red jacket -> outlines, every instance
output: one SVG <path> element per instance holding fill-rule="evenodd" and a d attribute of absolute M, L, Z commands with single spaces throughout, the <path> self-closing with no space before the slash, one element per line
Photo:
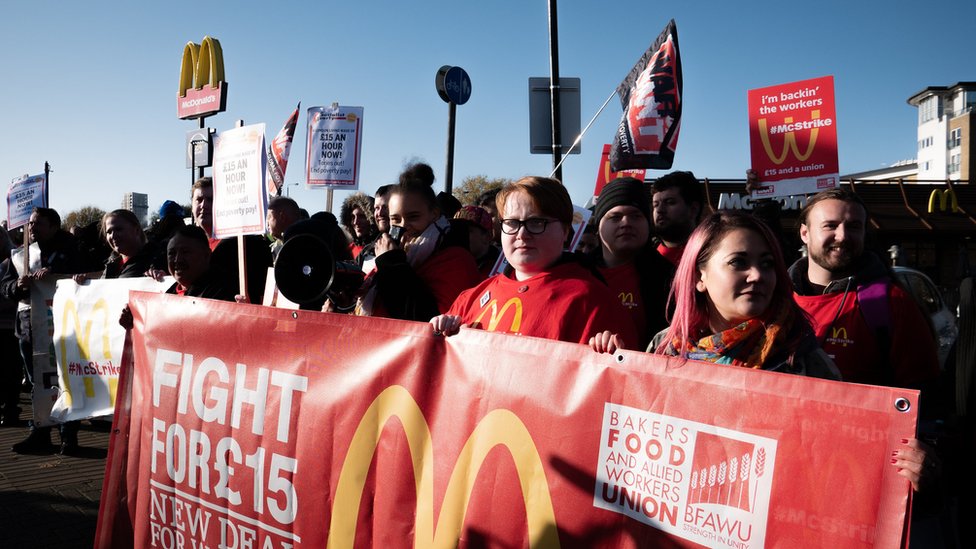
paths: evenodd
<path fill-rule="evenodd" d="M 859 302 L 857 289 L 859 284 L 869 284 L 887 275 L 882 263 L 872 255 L 862 261 L 862 267 L 854 277 L 833 282 L 821 293 L 815 292 L 806 279 L 806 258 L 800 260 L 791 269 L 795 291 L 795 300 L 808 314 L 821 347 L 834 359 L 844 381 L 911 388 L 916 388 L 936 378 L 939 372 L 936 344 L 928 322 L 912 297 L 895 284 L 889 283 L 888 293 L 889 331 L 888 338 L 890 349 L 882 349 L 877 333 L 866 321 Z"/>

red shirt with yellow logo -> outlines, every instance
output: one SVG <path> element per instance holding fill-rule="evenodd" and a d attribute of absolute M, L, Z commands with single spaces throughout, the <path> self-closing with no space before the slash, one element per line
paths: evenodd
<path fill-rule="evenodd" d="M 621 308 L 619 299 L 585 268 L 576 263 L 568 262 L 554 266 L 550 270 L 520 282 L 505 275 L 497 275 L 460 294 L 446 314 L 460 316 L 463 324 L 480 329 L 587 344 L 590 337 L 605 330 L 617 333 L 628 347 L 636 344 L 637 336 L 630 318 Z"/>
<path fill-rule="evenodd" d="M 649 341 L 654 334 L 647 334 L 647 315 L 644 310 L 645 306 L 642 300 L 639 275 L 633 261 L 625 264 L 610 268 L 599 268 L 600 273 L 605 279 L 610 290 L 630 316 L 637 332 L 641 337 L 640 343 Z"/>
<path fill-rule="evenodd" d="M 890 285 L 888 293 L 890 324 L 891 351 L 889 356 L 879 356 L 881 351 L 875 334 L 864 318 L 859 305 L 856 289 L 834 292 L 821 295 L 794 295 L 796 302 L 809 315 L 818 340 L 825 352 L 833 358 L 841 373 L 843 381 L 913 388 L 938 376 L 938 366 L 935 343 L 923 314 L 908 294 L 898 286 Z"/>

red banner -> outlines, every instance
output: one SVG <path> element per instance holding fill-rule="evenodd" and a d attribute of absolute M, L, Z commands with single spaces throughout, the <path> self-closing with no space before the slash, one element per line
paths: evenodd
<path fill-rule="evenodd" d="M 838 185 L 838 151 L 833 76 L 817 78 L 748 91 L 749 124 L 752 168 L 761 179 L 763 186 L 753 196 L 772 197 L 815 193 Z"/>
<path fill-rule="evenodd" d="M 462 545 L 557 547 L 695 547 L 895 547 L 901 543 L 909 486 L 890 464 L 890 452 L 915 431 L 917 393 L 668 359 L 642 353 L 598 356 L 586 346 L 473 330 L 446 339 L 433 336 L 427 324 L 270 308 L 132 292 L 134 363 L 123 371 L 95 547 L 452 547 Z M 910 408 L 898 412 L 898 398 Z"/>

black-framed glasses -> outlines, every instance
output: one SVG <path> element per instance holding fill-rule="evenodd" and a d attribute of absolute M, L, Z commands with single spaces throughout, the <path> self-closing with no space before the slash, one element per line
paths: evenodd
<path fill-rule="evenodd" d="M 518 234 L 519 230 L 524 226 L 528 233 L 535 235 L 543 233 L 546 229 L 549 223 L 558 222 L 556 219 L 536 218 L 530 218 L 525 220 L 515 219 L 501 219 L 501 231 L 506 234 L 511 235 Z"/>

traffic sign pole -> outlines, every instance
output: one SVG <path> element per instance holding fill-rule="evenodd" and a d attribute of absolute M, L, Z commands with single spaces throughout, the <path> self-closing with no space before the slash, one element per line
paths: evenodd
<path fill-rule="evenodd" d="M 453 167 L 454 153 L 456 104 L 450 101 L 449 106 L 448 129 L 447 154 L 445 173 L 445 192 L 451 195 L 453 186 Z"/>
<path fill-rule="evenodd" d="M 449 104 L 447 155 L 444 182 L 445 180 L 445 192 L 451 193 L 453 186 L 453 169 L 456 117 L 456 107 L 467 102 L 471 93 L 471 82 L 466 72 L 461 68 L 444 65 L 437 72 L 435 76 L 435 87 L 440 98 Z"/>

